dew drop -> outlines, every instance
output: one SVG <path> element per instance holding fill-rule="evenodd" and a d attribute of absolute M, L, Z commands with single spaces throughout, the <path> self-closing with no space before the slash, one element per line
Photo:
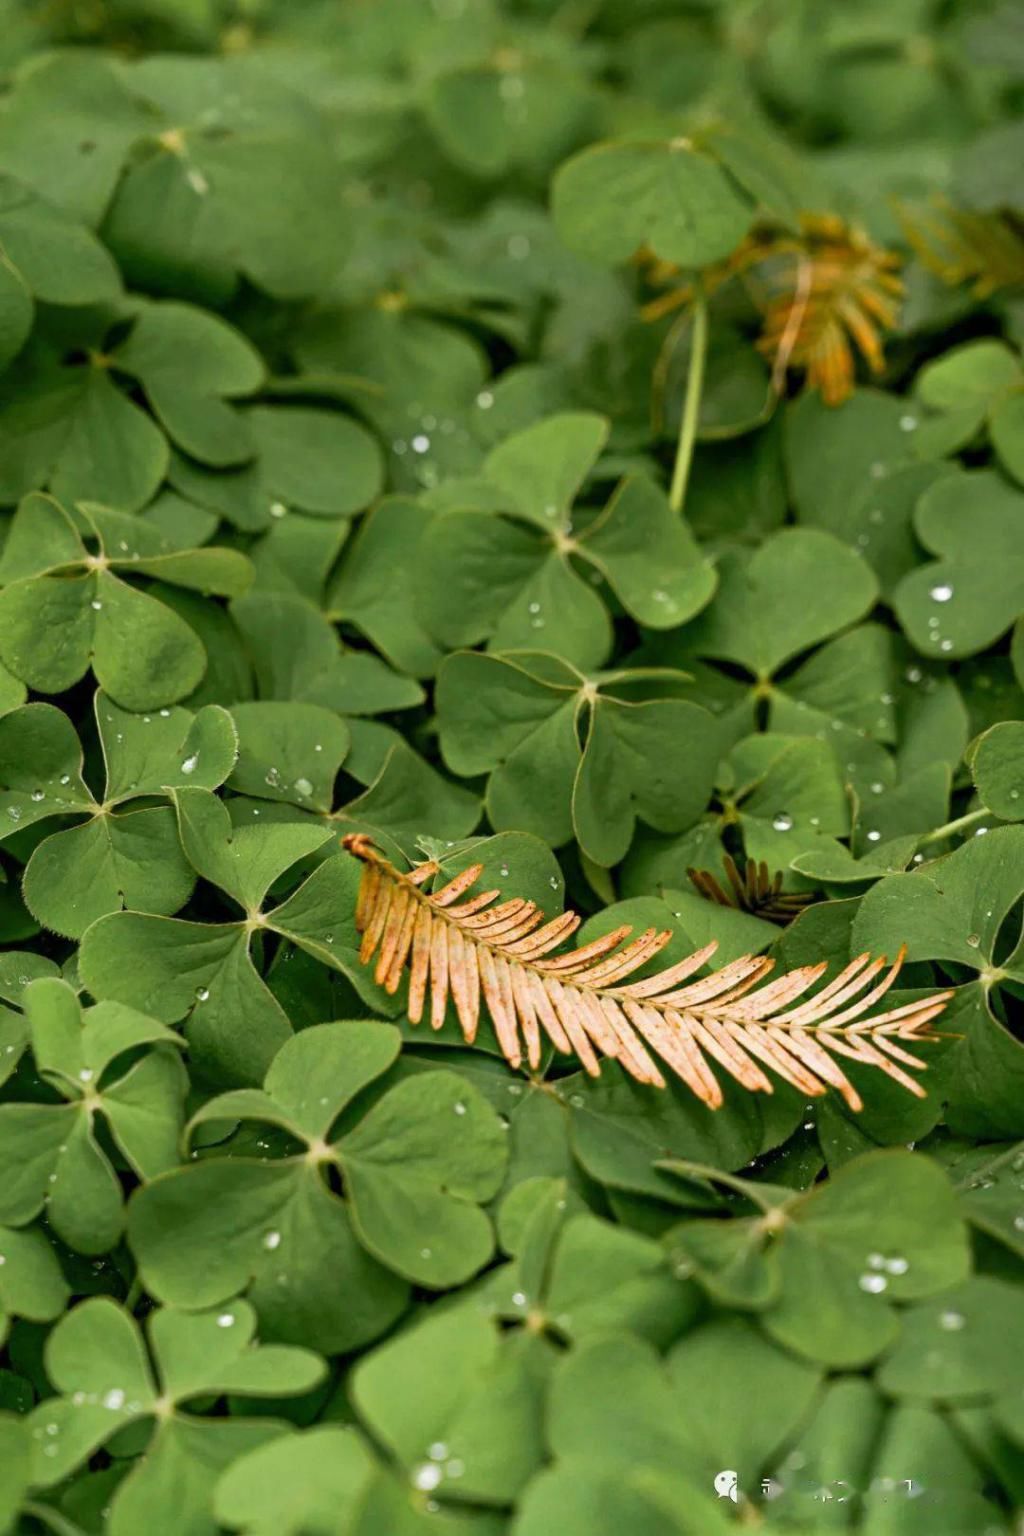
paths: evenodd
<path fill-rule="evenodd" d="M 881 795 L 884 791 L 884 787 L 883 783 L 879 781 L 871 782 L 870 788 L 872 793 L 876 795 Z"/>
<path fill-rule="evenodd" d="M 582 1095 L 577 1094 L 573 1094 L 569 1096 L 568 1102 L 571 1107 L 578 1109 L 584 1107 L 585 1101 Z"/>
<path fill-rule="evenodd" d="M 876 1270 L 881 1270 L 885 1268 L 885 1256 L 878 1252 L 873 1252 L 867 1256 L 867 1264 L 869 1269 Z"/>
<path fill-rule="evenodd" d="M 181 764 L 181 773 L 188 775 L 193 773 L 198 764 L 198 753 L 188 756 Z"/>
<path fill-rule="evenodd" d="M 899 424 L 901 430 L 905 432 L 912 432 L 918 427 L 918 420 L 914 415 L 906 414 L 900 417 Z"/>
<path fill-rule="evenodd" d="M 512 1304 L 518 1307 L 524 1307 L 527 1303 L 527 1298 L 525 1293 L 521 1291 L 514 1291 L 511 1297 Z"/>
<path fill-rule="evenodd" d="M 1019 1232 L 1024 1232 L 1024 1212 L 1016 1216 L 1013 1221 L 1014 1229 Z"/>
<path fill-rule="evenodd" d="M 915 685 L 921 682 L 923 674 L 920 668 L 916 666 L 909 666 L 906 670 L 904 675 L 907 682 Z"/>
<path fill-rule="evenodd" d="M 943 583 L 939 583 L 929 589 L 929 596 L 934 602 L 941 603 L 948 602 L 953 596 L 954 590 L 951 584 Z"/>
<path fill-rule="evenodd" d="M 430 1259 L 432 1256 L 432 1251 L 428 1246 L 420 1249 L 420 1257 L 424 1259 Z"/>
<path fill-rule="evenodd" d="M 972 948 L 978 948 L 980 945 L 980 936 L 976 933 L 971 933 L 966 938 L 966 943 Z"/>
<path fill-rule="evenodd" d="M 159 715 L 163 718 L 169 718 L 171 713 L 170 708 L 161 708 L 159 711 Z"/>
<path fill-rule="evenodd" d="M 277 519 L 282 519 L 287 515 L 288 511 L 287 505 L 280 501 L 273 501 L 269 507 L 269 513 L 272 518 Z"/>
<path fill-rule="evenodd" d="M 417 434 L 411 440 L 411 446 L 414 452 L 421 455 L 427 453 L 430 448 L 430 438 L 425 434 Z"/>
<path fill-rule="evenodd" d="M 449 1452 L 449 1447 L 443 1442 L 435 1442 L 428 1447 L 428 1456 L 431 1460 L 438 1461 L 443 1461 L 447 1459 Z"/>
<path fill-rule="evenodd" d="M 70 775 L 68 774 L 61 775 L 59 782 L 63 786 L 67 786 L 70 782 Z"/>
<path fill-rule="evenodd" d="M 859 1285 L 862 1290 L 871 1294 L 879 1294 L 887 1289 L 888 1282 L 884 1275 L 873 1273 L 865 1273 L 859 1277 Z"/>
<path fill-rule="evenodd" d="M 311 795 L 313 791 L 313 785 L 307 778 L 301 777 L 295 780 L 294 786 L 295 790 L 300 796 L 307 797 Z"/>
<path fill-rule="evenodd" d="M 438 1466 L 430 1462 L 424 1462 L 415 1468 L 411 1475 L 412 1484 L 419 1490 L 428 1491 L 437 1487 L 443 1479 L 443 1470 Z"/>
<path fill-rule="evenodd" d="M 90 1082 L 94 1076 L 94 1069 L 84 1068 L 78 1072 L 78 1078 L 81 1082 L 86 1083 Z"/>
<path fill-rule="evenodd" d="M 899 1276 L 907 1273 L 909 1266 L 909 1262 L 905 1257 L 899 1256 L 893 1256 L 886 1261 L 885 1266 L 888 1273 Z"/>
<path fill-rule="evenodd" d="M 264 1235 L 262 1242 L 263 1247 L 269 1251 L 275 1250 L 279 1247 L 281 1240 L 281 1235 L 279 1231 L 271 1230 Z"/>
<path fill-rule="evenodd" d="M 190 168 L 186 174 L 186 181 L 194 193 L 198 196 L 205 196 L 209 190 L 209 182 L 203 173 L 195 168 Z"/>
<path fill-rule="evenodd" d="M 454 1113 L 458 1116 L 464 1116 L 466 1113 L 466 1105 L 461 1101 L 457 1101 L 454 1106 Z"/>
<path fill-rule="evenodd" d="M 10 819 L 16 822 L 20 820 L 22 816 L 22 811 L 20 807 L 16 806 L 10 806 L 8 809 L 8 815 Z"/>
<path fill-rule="evenodd" d="M 783 833 L 792 829 L 793 825 L 793 820 L 792 816 L 785 812 L 779 812 L 773 817 L 772 824 L 773 828 L 778 832 Z"/>
<path fill-rule="evenodd" d="M 549 883 L 552 889 L 558 890 L 558 879 L 554 876 L 549 877 Z"/>
<path fill-rule="evenodd" d="M 90 604 L 90 607 L 95 611 L 100 611 L 102 608 L 102 601 L 97 599 L 93 599 Z"/>
<path fill-rule="evenodd" d="M 201 986 L 196 989 L 195 995 L 199 1002 L 204 1002 L 208 1000 L 210 995 L 209 987 Z"/>
<path fill-rule="evenodd" d="M 539 602 L 533 601 L 528 604 L 528 610 L 530 614 L 540 614 L 540 606 Z"/>
<path fill-rule="evenodd" d="M 952 1310 L 945 1310 L 940 1314 L 939 1325 L 945 1331 L 958 1331 L 964 1328 L 966 1320 L 962 1313 Z"/>
<path fill-rule="evenodd" d="M 268 769 L 264 782 L 271 787 L 280 787 L 282 781 L 279 770 L 273 766 Z"/>
<path fill-rule="evenodd" d="M 494 403 L 494 397 L 492 392 L 485 390 L 479 393 L 476 397 L 476 404 L 480 409 L 485 410 L 490 409 Z"/>
<path fill-rule="evenodd" d="M 940 641 L 940 650 L 943 652 L 950 652 L 953 648 L 953 640 L 947 638 Z"/>
<path fill-rule="evenodd" d="M 227 1328 L 233 1326 L 235 1322 L 235 1318 L 233 1314 L 225 1312 L 219 1315 L 217 1319 L 217 1325 L 222 1328 Z"/>
<path fill-rule="evenodd" d="M 510 873 L 508 866 L 503 864 L 500 868 L 499 872 L 502 878 L 508 878 Z"/>
<path fill-rule="evenodd" d="M 873 829 L 866 832 L 866 837 L 869 842 L 878 842 L 881 838 L 882 834 L 878 829 Z"/>
<path fill-rule="evenodd" d="M 124 1391 L 118 1388 L 113 1388 L 106 1393 L 102 1400 L 102 1405 L 109 1410 L 116 1411 L 120 1410 L 123 1406 L 125 1401 L 125 1395 Z"/>
<path fill-rule="evenodd" d="M 464 1469 L 464 1465 L 463 1461 L 457 1458 L 450 1459 L 444 1469 L 447 1476 L 454 1479 L 460 1477 L 463 1473 Z"/>

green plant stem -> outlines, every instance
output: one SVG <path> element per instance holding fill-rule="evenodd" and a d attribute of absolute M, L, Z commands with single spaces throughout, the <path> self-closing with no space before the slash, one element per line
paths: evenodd
<path fill-rule="evenodd" d="M 691 345 L 686 392 L 680 424 L 676 455 L 669 497 L 670 505 L 674 512 L 681 513 L 683 509 L 696 439 L 706 360 L 708 336 L 707 302 L 702 290 L 698 285 L 693 303 Z"/>
<path fill-rule="evenodd" d="M 918 849 L 942 841 L 960 832 L 967 830 L 992 814 L 987 808 L 981 807 L 943 825 L 926 834 L 919 839 Z"/>

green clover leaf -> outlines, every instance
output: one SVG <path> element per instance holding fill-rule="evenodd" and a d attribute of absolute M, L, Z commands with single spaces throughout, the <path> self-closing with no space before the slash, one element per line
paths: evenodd
<path fill-rule="evenodd" d="M 786 662 L 863 618 L 873 605 L 877 591 L 875 580 L 863 561 L 829 535 L 816 529 L 786 529 L 769 536 L 751 556 L 737 551 L 722 560 L 719 567 L 719 587 L 714 604 L 685 632 L 686 647 L 694 655 L 738 663 L 759 679 L 769 679 Z"/>
<path fill-rule="evenodd" d="M 232 921 L 205 923 L 135 913 L 114 913 L 90 926 L 79 953 L 83 978 L 95 997 L 119 1001 L 173 1024 L 183 1019 L 191 1050 L 206 1076 L 219 1083 L 259 1083 L 277 1050 L 292 1034 L 288 1019 L 254 964 L 253 948 L 259 934 L 284 936 L 327 965 L 349 977 L 364 1001 L 386 1012 L 387 1000 L 357 959 L 359 944 L 352 917 L 359 876 L 358 863 L 345 853 L 327 858 L 275 908 L 263 911 L 268 892 L 299 861 L 312 855 L 333 837 L 330 829 L 313 824 L 251 819 L 234 826 L 225 805 L 205 789 L 174 790 L 180 838 L 187 858 L 201 878 L 223 891 L 245 916 Z"/>
<path fill-rule="evenodd" d="M 707 802 L 720 747 L 712 717 L 697 705 L 671 698 L 633 702 L 614 691 L 631 680 L 628 672 L 590 680 L 566 663 L 536 651 L 502 656 L 460 652 L 446 659 L 438 673 L 437 704 L 442 750 L 447 765 L 460 775 L 490 774 L 485 805 L 493 828 L 532 832 L 557 847 L 575 835 L 586 855 L 605 867 L 617 863 L 629 848 L 637 818 L 667 833 L 693 823 Z"/>
<path fill-rule="evenodd" d="M 182 495 L 215 512 L 245 532 L 269 530 L 282 521 L 350 517 L 373 500 L 383 485 L 383 461 L 376 440 L 364 427 L 340 412 L 289 404 L 252 406 L 238 412 L 243 429 L 253 442 L 256 457 L 242 468 L 215 472 L 177 454 L 170 464 L 169 481 Z"/>
<path fill-rule="evenodd" d="M 116 1242 L 123 1225 L 121 1185 L 97 1135 L 97 1120 L 105 1127 L 121 1155 L 140 1178 L 148 1178 L 175 1164 L 187 1083 L 176 1049 L 181 1040 L 162 1024 L 117 1003 L 102 1002 L 81 1013 L 74 991 L 65 981 L 44 978 L 31 983 L 24 994 L 32 1048 L 38 1070 L 63 1103 L 11 1103 L 0 1106 L 0 1141 L 19 1170 L 0 1196 L 0 1220 L 21 1227 L 45 1209 L 49 1224 L 73 1249 L 90 1254 L 105 1253 Z M 139 1047 L 155 1047 L 139 1055 Z"/>
<path fill-rule="evenodd" d="M 938 481 L 919 500 L 914 520 L 918 538 L 937 559 L 906 574 L 894 593 L 894 607 L 908 639 L 925 656 L 967 657 L 989 646 L 1011 627 L 1024 605 L 1024 584 L 1016 557 L 1024 494 L 992 470 L 970 471 Z"/>
<path fill-rule="evenodd" d="M 429 518 L 424 509 L 409 498 L 389 497 L 370 511 L 346 551 L 328 590 L 327 611 L 334 622 L 353 624 L 399 670 L 417 677 L 432 676 L 442 655 L 423 627 L 414 605 L 419 555 L 419 541 Z"/>
<path fill-rule="evenodd" d="M 965 343 L 923 367 L 914 382 L 915 393 L 930 413 L 917 433 L 914 446 L 925 454 L 948 454 L 965 448 L 980 434 L 986 431 L 1004 470 L 1018 481 L 1024 481 L 1024 373 L 1019 356 L 1001 341 L 983 339 Z"/>
<path fill-rule="evenodd" d="M 923 1156 L 887 1150 L 870 1152 L 842 1166 L 827 1182 L 803 1194 L 725 1176 L 718 1181 L 743 1193 L 761 1209 L 759 1217 L 683 1222 L 664 1237 L 679 1273 L 696 1278 L 721 1304 L 754 1310 L 761 1327 L 779 1345 L 826 1366 L 852 1368 L 874 1359 L 898 1337 L 899 1321 L 888 1301 L 922 1299 L 943 1291 L 966 1276 L 969 1260 L 966 1232 L 952 1187 L 945 1173 Z M 698 1164 L 665 1163 L 685 1178 L 701 1174 Z"/>
<path fill-rule="evenodd" d="M 742 239 L 750 223 L 753 206 L 714 157 L 682 135 L 671 139 L 630 139 L 593 145 L 569 159 L 556 174 L 552 189 L 552 212 L 558 231 L 569 246 L 592 259 L 610 264 L 625 262 L 639 248 L 648 246 L 663 260 L 687 267 L 703 267 L 728 255 Z"/>
<path fill-rule="evenodd" d="M 170 550 L 156 528 L 139 519 L 96 508 L 83 509 L 88 532 L 99 543 L 99 554 L 90 554 L 72 518 L 50 498 L 30 496 L 18 508 L 3 555 L 0 578 L 8 583 L 0 593 L 0 656 L 14 673 L 39 692 L 58 693 L 75 684 L 91 666 L 102 688 L 123 708 L 145 710 L 175 702 L 193 690 L 206 668 L 206 652 L 192 629 L 172 610 L 116 573 L 144 575 L 203 591 L 236 595 L 248 585 L 252 568 L 242 554 L 226 549 Z"/>
<path fill-rule="evenodd" d="M 20 1317 L 35 1322 L 50 1322 L 64 1312 L 71 1294 L 54 1250 L 44 1233 L 35 1228 L 21 1229 L 0 1226 L 0 1340 L 6 1340 L 12 1319 Z"/>
<path fill-rule="evenodd" d="M 954 1000 L 945 1013 L 942 1029 L 962 1035 L 950 1068 L 948 1122 L 963 1133 L 991 1136 L 1024 1134 L 1020 1089 L 1024 1067 L 1024 1048 L 1005 1022 L 1002 987 L 1012 988 L 1024 975 L 1019 942 L 1003 953 L 1000 931 L 1024 892 L 1024 828 L 1009 825 L 969 839 L 955 851 L 907 873 L 889 876 L 868 890 L 857 915 L 852 935 L 853 953 L 863 948 L 893 953 L 899 944 L 906 944 L 909 959 L 944 962 L 976 972 L 976 978 L 957 987 Z"/>
<path fill-rule="evenodd" d="M 259 591 L 235 600 L 231 606 L 232 616 L 244 638 L 255 672 L 260 698 L 310 703 L 341 713 L 357 715 L 372 714 L 413 707 L 423 702 L 423 688 L 411 678 L 392 671 L 382 658 L 369 651 L 343 648 L 331 623 L 308 602 L 288 593 Z"/>
<path fill-rule="evenodd" d="M 1024 819 L 1024 724 L 1018 721 L 1003 721 L 993 726 L 978 737 L 968 750 L 967 759 L 979 798 L 1000 820 L 1013 821 Z"/>
<path fill-rule="evenodd" d="M 502 1247 L 513 1255 L 512 1261 L 491 1272 L 480 1291 L 504 1323 L 520 1322 L 532 1333 L 545 1332 L 575 1344 L 597 1333 L 620 1329 L 640 1334 L 658 1347 L 668 1344 L 690 1320 L 698 1302 L 698 1292 L 680 1287 L 666 1266 L 663 1251 L 655 1240 L 593 1216 L 578 1197 L 570 1195 L 567 1180 L 541 1177 L 517 1183 L 503 1202 L 499 1225 Z"/>
<path fill-rule="evenodd" d="M 377 1470 L 369 1449 L 357 1428 L 323 1423 L 297 1435 L 281 1436 L 240 1456 L 220 1476 L 214 1494 L 214 1511 L 219 1522 L 248 1536 L 303 1536 L 314 1530 L 324 1536 L 345 1536 L 363 1505 Z"/>
<path fill-rule="evenodd" d="M 434 1494 L 443 1509 L 458 1501 L 511 1504 L 545 1459 L 542 1429 L 543 1393 L 551 1359 L 539 1340 L 502 1334 L 497 1323 L 472 1306 L 462 1305 L 430 1317 L 376 1348 L 357 1364 L 351 1379 L 352 1400 L 359 1417 L 390 1456 L 396 1476 L 405 1486 Z M 425 1379 L 434 1383 L 429 1394 L 419 1388 Z"/>
<path fill-rule="evenodd" d="M 57 499 L 68 504 L 91 499 L 132 512 L 144 506 L 156 492 L 168 468 L 168 448 L 163 434 L 146 413 L 113 383 L 105 358 L 95 351 L 82 363 L 66 364 L 34 338 L 0 380 L 0 443 L 4 468 L 0 474 L 0 495 L 5 502 L 14 502 L 36 489 L 48 488 Z"/>
<path fill-rule="evenodd" d="M 92 233 L 76 220 L 37 197 L 33 191 L 10 176 L 0 173 L 0 322 L 0 362 L 4 367 L 15 357 L 31 333 L 36 314 L 34 300 L 56 305 L 79 305 L 117 301 L 121 292 L 120 276 L 109 254 Z"/>
<path fill-rule="evenodd" d="M 254 1345 L 256 1314 L 245 1301 L 236 1300 L 212 1312 L 186 1313 L 163 1309 L 152 1312 L 146 1322 L 152 1366 L 141 1329 L 130 1314 L 108 1298 L 91 1298 L 68 1312 L 48 1338 L 45 1353 L 46 1372 L 59 1394 L 40 1404 L 28 1420 L 33 1440 L 33 1481 L 44 1489 L 60 1482 L 98 1449 L 127 1428 L 152 1423 L 151 1438 L 112 1498 L 107 1529 L 115 1536 L 123 1536 L 166 1518 L 168 1497 L 174 1498 L 176 1522 L 198 1536 L 215 1536 L 210 1500 L 218 1476 L 236 1457 L 280 1435 L 286 1427 L 273 1419 L 200 1417 L 191 1409 L 192 1400 L 224 1395 L 277 1397 L 307 1391 L 323 1377 L 324 1361 L 306 1349 L 273 1344 Z"/>
<path fill-rule="evenodd" d="M 63 712 L 48 704 L 29 704 L 0 718 L 0 818 L 4 837 L 52 818 L 85 815 L 88 819 L 77 826 L 54 832 L 36 845 L 26 866 L 23 889 L 27 906 L 45 926 L 78 939 L 95 918 L 124 907 L 171 915 L 187 901 L 196 879 L 182 851 L 172 807 L 132 804 L 193 783 L 215 789 L 229 775 L 237 754 L 237 737 L 229 714 L 215 705 L 207 706 L 195 715 L 181 708 L 154 710 L 151 715 L 128 714 L 97 690 L 93 706 L 107 779 L 102 799 L 97 802 L 82 776 L 83 753 L 72 725 Z"/>
<path fill-rule="evenodd" d="M 245 418 L 229 403 L 232 399 L 254 393 L 264 381 L 264 366 L 252 346 L 227 323 L 193 306 L 167 301 L 143 307 L 126 341 L 116 348 L 110 360 L 112 368 L 137 379 L 168 436 L 184 451 L 207 464 L 224 467 L 253 457 L 257 441 Z"/>
<path fill-rule="evenodd" d="M 593 583 L 606 581 L 627 610 L 643 624 L 660 629 L 679 625 L 706 605 L 715 589 L 715 573 L 700 555 L 693 538 L 653 482 L 641 476 L 624 481 L 603 512 L 575 532 L 571 518 L 573 500 L 604 444 L 609 426 L 603 417 L 581 413 L 551 416 L 497 445 L 482 467 L 485 481 L 496 488 L 498 505 L 517 519 L 471 510 L 446 511 L 428 521 L 416 551 L 419 568 L 419 612 L 429 632 L 446 647 L 472 644 L 486 638 L 493 649 L 544 647 L 585 668 L 602 664 L 610 649 L 611 629 L 604 605 L 577 569 L 587 565 Z"/>
<path fill-rule="evenodd" d="M 312 1339 L 333 1350 L 354 1348 L 387 1328 L 404 1306 L 409 1279 L 438 1289 L 468 1279 L 486 1262 L 494 1246 L 490 1223 L 479 1207 L 501 1183 L 507 1155 L 504 1133 L 495 1114 L 473 1086 L 448 1070 L 419 1073 L 386 1090 L 359 1119 L 347 1114 L 340 1131 L 333 1128 L 340 1113 L 395 1062 L 401 1041 L 398 1031 L 381 1023 L 355 1022 L 312 1026 L 285 1044 L 270 1065 L 263 1091 L 241 1090 L 210 1100 L 192 1120 L 190 1131 L 212 1121 L 254 1120 L 280 1127 L 305 1150 L 277 1160 L 214 1155 L 149 1184 L 132 1203 L 129 1230 L 147 1284 L 162 1300 L 204 1306 L 247 1287 L 264 1323 L 275 1337 Z M 226 1241 L 219 1213 L 228 1207 L 239 1213 L 237 1230 Z M 344 1198 L 335 1193 L 324 1175 L 340 1176 Z"/>

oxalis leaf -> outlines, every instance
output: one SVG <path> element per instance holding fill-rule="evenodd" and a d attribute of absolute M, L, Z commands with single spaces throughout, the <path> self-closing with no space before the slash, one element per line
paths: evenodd
<path fill-rule="evenodd" d="M 133 1172 L 143 1180 L 177 1164 L 187 1079 L 178 1056 L 179 1038 L 159 1022 L 114 1002 L 102 1002 L 82 1012 L 73 990 L 65 981 L 44 978 L 31 982 L 24 996 L 32 1049 L 39 1075 L 56 1091 L 57 1103 L 10 1103 L 0 1106 L 0 1150 L 18 1171 L 0 1193 L 0 1222 L 22 1227 L 43 1211 L 51 1227 L 74 1249 L 91 1255 L 108 1251 L 118 1239 L 123 1225 L 122 1186 L 97 1133 L 101 1124 Z"/>
<path fill-rule="evenodd" d="M 341 854 L 326 859 L 276 907 L 263 910 L 269 891 L 297 862 L 316 853 L 332 836 L 330 829 L 307 822 L 248 821 L 234 826 L 225 805 L 207 790 L 186 788 L 172 791 L 183 850 L 198 876 L 223 892 L 245 915 L 233 921 L 207 923 L 136 913 L 114 913 L 89 927 L 80 952 L 81 971 L 93 996 L 123 1002 L 171 1023 L 184 1019 L 191 1051 L 204 1074 L 217 1083 L 259 1083 L 276 1051 L 292 1033 L 288 1019 L 253 963 L 254 945 L 277 936 L 291 941 L 325 964 L 349 976 L 370 1006 L 388 1002 L 357 964 L 358 939 L 352 914 L 359 876 L 356 862 Z"/>
<path fill-rule="evenodd" d="M 308 1350 L 274 1344 L 254 1345 L 256 1315 L 247 1302 L 236 1300 L 214 1311 L 185 1313 L 163 1308 L 150 1314 L 146 1330 L 153 1361 L 151 1365 L 141 1329 L 130 1314 L 108 1298 L 92 1298 L 71 1310 L 47 1339 L 45 1369 L 58 1395 L 41 1404 L 29 1419 L 33 1442 L 33 1482 L 44 1489 L 60 1482 L 102 1446 L 129 1427 L 153 1421 L 152 1437 L 111 1500 L 108 1530 L 120 1536 L 166 1518 L 166 1501 L 173 1491 L 180 1528 L 210 1536 L 217 1530 L 209 1503 L 218 1474 L 239 1455 L 282 1434 L 286 1426 L 270 1418 L 201 1418 L 188 1408 L 191 1401 L 230 1393 L 243 1397 L 280 1397 L 308 1390 L 324 1375 L 324 1361 Z"/>
<path fill-rule="evenodd" d="M 172 807 L 147 803 L 178 785 L 219 786 L 231 772 L 238 750 L 236 731 L 228 712 L 212 704 L 193 715 L 182 708 L 163 708 L 144 715 L 127 713 L 98 690 L 94 699 L 94 716 L 107 779 L 102 798 L 97 802 L 82 776 L 83 753 L 73 727 L 63 712 L 48 704 L 29 704 L 0 718 L 0 824 L 6 837 L 56 817 L 87 816 L 78 826 L 56 831 L 37 844 L 26 866 L 23 888 L 27 906 L 45 926 L 77 939 L 98 916 L 125 907 L 172 914 L 187 901 L 196 878 L 182 850 Z"/>
<path fill-rule="evenodd" d="M 683 699 L 657 698 L 635 702 L 615 689 L 634 680 L 628 672 L 590 679 L 568 664 L 540 651 L 491 656 L 458 651 L 443 662 L 437 681 L 437 703 L 442 752 L 449 767 L 463 775 L 489 774 L 486 801 L 488 816 L 496 830 L 528 830 L 556 847 L 575 837 L 586 855 L 600 865 L 614 865 L 630 847 L 637 817 L 664 832 L 677 831 L 695 821 L 707 801 L 721 742 L 708 712 Z"/>
<path fill-rule="evenodd" d="M 207 662 L 201 642 L 179 615 L 114 572 L 148 576 L 204 591 L 236 595 L 248 586 L 252 568 L 240 552 L 224 549 L 176 550 L 147 522 L 95 507 L 85 513 L 86 535 L 98 542 L 99 555 L 90 554 L 73 519 L 56 501 L 33 495 L 20 504 L 0 562 L 0 580 L 7 583 L 0 592 L 0 656 L 13 673 L 39 692 L 58 693 L 76 683 L 91 666 L 100 685 L 125 709 L 145 710 L 172 703 L 190 693 L 202 676 Z"/>
<path fill-rule="evenodd" d="M 549 417 L 498 444 L 483 464 L 482 491 L 493 499 L 500 516 L 485 503 L 484 510 L 447 511 L 429 520 L 417 547 L 418 583 L 417 610 L 431 636 L 448 648 L 487 640 L 493 650 L 542 646 L 581 668 L 601 666 L 607 658 L 613 636 L 606 608 L 593 586 L 605 581 L 631 615 L 655 629 L 679 625 L 706 605 L 716 587 L 715 572 L 701 556 L 694 540 L 653 481 L 641 476 L 624 481 L 603 511 L 577 528 L 573 520 L 573 501 L 605 442 L 609 424 L 599 416 L 580 413 Z"/>
<path fill-rule="evenodd" d="M 279 1160 L 214 1155 L 150 1183 L 131 1204 L 131 1241 L 151 1291 L 173 1304 L 203 1306 L 247 1288 L 267 1332 L 332 1350 L 352 1349 L 386 1329 L 405 1305 L 409 1280 L 438 1289 L 465 1281 L 487 1261 L 494 1245 L 490 1223 L 479 1207 L 499 1186 L 507 1158 L 506 1137 L 497 1117 L 474 1087 L 450 1071 L 426 1072 L 387 1090 L 362 1117 L 350 1113 L 340 1130 L 335 1123 L 362 1090 L 386 1073 L 397 1057 L 401 1038 L 393 1026 L 354 1021 L 313 1026 L 285 1044 L 272 1061 L 262 1091 L 242 1090 L 211 1099 L 191 1120 L 188 1134 L 211 1122 L 253 1120 L 280 1127 L 305 1150 Z M 235 1233 L 226 1241 L 221 1213 L 236 1212 Z M 343 1198 L 331 1187 L 331 1175 L 342 1182 Z"/>
<path fill-rule="evenodd" d="M 801 1355 L 833 1367 L 855 1367 L 875 1358 L 898 1337 L 899 1324 L 888 1300 L 910 1300 L 934 1295 L 964 1278 L 970 1266 L 966 1232 L 951 1185 L 943 1171 L 921 1155 L 889 1150 L 872 1152 L 845 1165 L 829 1181 L 804 1195 L 724 1175 L 685 1161 L 663 1165 L 683 1177 L 708 1176 L 738 1191 L 759 1208 L 758 1216 L 683 1222 L 664 1238 L 679 1275 L 697 1279 L 717 1302 L 752 1312 L 770 1338 Z"/>
<path fill-rule="evenodd" d="M 970 838 L 952 854 L 917 867 L 912 873 L 887 876 L 866 894 L 854 923 L 853 944 L 882 942 L 898 929 L 912 959 L 944 962 L 976 973 L 975 979 L 963 982 L 954 993 L 947 1016 L 948 1029 L 962 1036 L 950 1065 L 948 1121 L 958 1130 L 970 1135 L 1011 1136 L 1024 1132 L 1019 1086 L 1024 1072 L 1024 1047 L 1004 1021 L 1003 987 L 1012 987 L 1022 974 L 1018 918 L 1009 944 L 1001 933 L 1024 891 L 1024 828 L 1009 826 Z"/>

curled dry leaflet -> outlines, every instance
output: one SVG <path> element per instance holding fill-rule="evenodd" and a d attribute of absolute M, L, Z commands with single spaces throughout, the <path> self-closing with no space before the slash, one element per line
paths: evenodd
<path fill-rule="evenodd" d="M 665 1086 L 656 1056 L 710 1108 L 719 1108 L 724 1098 L 712 1061 L 749 1091 L 773 1091 L 765 1067 L 802 1092 L 815 1097 L 834 1087 L 853 1110 L 863 1103 L 836 1057 L 875 1067 L 920 1098 L 925 1091 L 905 1067 L 919 1073 L 925 1065 L 895 1041 L 920 1041 L 953 994 L 941 991 L 880 1013 L 872 1011 L 897 979 L 904 951 L 891 962 L 862 953 L 817 993 L 806 995 L 827 969 L 826 962 L 802 966 L 758 986 L 774 967 L 767 956 L 746 955 L 705 976 L 698 975 L 718 947 L 714 942 L 654 975 L 631 980 L 671 940 L 671 932 L 648 929 L 635 937 L 625 925 L 573 950 L 562 949 L 582 920 L 570 911 L 548 920 L 535 902 L 520 898 L 501 900 L 497 889 L 467 895 L 484 870 L 472 864 L 434 892 L 424 888 L 441 867 L 431 859 L 404 873 L 393 867 L 365 834 L 349 834 L 343 845 L 365 864 L 357 902 L 356 924 L 363 936 L 359 959 L 367 965 L 376 957 L 375 978 L 393 994 L 408 970 L 408 1019 L 420 1023 L 429 993 L 431 1026 L 440 1029 L 451 997 L 466 1042 L 476 1039 L 482 997 L 490 1013 L 499 1045 L 510 1066 L 539 1069 L 544 1036 L 561 1052 L 575 1052 L 588 1074 L 599 1075 L 599 1057 L 613 1058 L 640 1083 Z"/>

